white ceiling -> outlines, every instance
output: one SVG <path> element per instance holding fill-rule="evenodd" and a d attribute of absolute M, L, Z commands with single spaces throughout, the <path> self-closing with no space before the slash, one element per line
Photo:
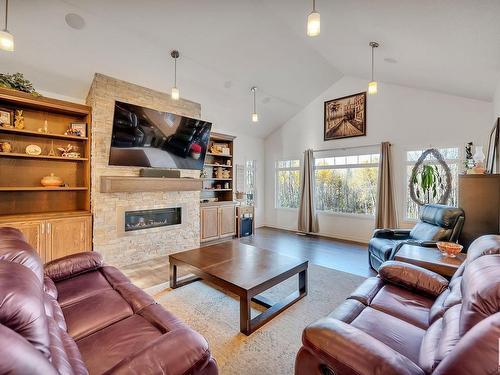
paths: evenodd
<path fill-rule="evenodd" d="M 173 78 L 173 65 L 168 51 L 176 47 L 181 53 L 178 68 L 178 85 L 183 97 L 202 103 L 203 117 L 214 122 L 219 129 L 265 137 L 305 106 L 344 74 L 369 79 L 369 40 L 378 40 L 382 45 L 376 52 L 376 76 L 378 80 L 490 101 L 500 75 L 500 0 L 317 0 L 317 7 L 321 14 L 321 35 L 316 38 L 305 37 L 305 19 L 312 5 L 308 0 L 24 0 L 10 2 L 9 29 L 16 37 L 16 51 L 12 53 L 0 52 L 0 72 L 23 72 L 38 89 L 77 98 L 85 98 L 94 73 L 98 72 L 163 91 L 169 91 Z M 86 26 L 81 31 L 68 28 L 64 18 L 67 13 L 76 13 L 85 18 Z M 254 85 L 259 87 L 257 103 L 260 121 L 257 125 L 250 122 L 252 100 L 249 88 Z M 397 59 L 397 63 L 386 63 L 383 58 Z"/>

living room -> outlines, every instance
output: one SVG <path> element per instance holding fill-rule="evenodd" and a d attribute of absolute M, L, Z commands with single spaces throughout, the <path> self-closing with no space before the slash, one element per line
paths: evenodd
<path fill-rule="evenodd" d="M 0 374 L 489 374 L 499 373 L 500 291 L 500 3 L 493 1 L 327 1 L 321 0 L 124 2 L 88 0 L 0 1 L 0 177 L 0 339 L 3 344 Z"/>

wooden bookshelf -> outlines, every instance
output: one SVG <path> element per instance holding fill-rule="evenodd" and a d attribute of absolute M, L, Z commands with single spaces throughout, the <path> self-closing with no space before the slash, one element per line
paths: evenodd
<path fill-rule="evenodd" d="M 24 128 L 7 127 L 0 125 L 0 143 L 8 142 L 11 147 L 11 152 L 0 152 L 0 225 L 16 227 L 23 232 L 28 241 L 37 250 L 45 262 L 72 253 L 92 250 L 92 227 L 90 197 L 90 178 L 91 108 L 87 106 L 49 98 L 35 96 L 13 90 L 0 88 L 0 109 L 13 111 L 23 110 Z M 62 178 L 64 185 L 59 187 L 43 187 L 40 180 L 51 173 Z M 86 123 L 86 133 L 83 137 L 64 134 L 71 123 Z M 74 146 L 81 155 L 77 158 L 63 157 L 57 149 L 69 145 Z M 30 155 L 25 152 L 28 145 L 38 145 L 42 150 L 40 155 Z"/>
<path fill-rule="evenodd" d="M 208 151 L 206 155 L 204 167 L 203 189 L 201 193 L 201 201 L 233 201 L 233 187 L 234 183 L 233 174 L 233 154 L 234 136 L 212 132 L 210 138 Z M 213 152 L 212 147 L 214 144 L 219 145 L 226 145 L 230 152 L 229 153 Z M 218 169 L 223 170 L 229 173 L 229 177 L 222 177 L 217 175 Z"/>

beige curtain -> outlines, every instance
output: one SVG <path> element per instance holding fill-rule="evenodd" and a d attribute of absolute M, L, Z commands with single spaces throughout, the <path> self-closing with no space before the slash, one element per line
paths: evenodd
<path fill-rule="evenodd" d="M 377 204 L 375 226 L 377 228 L 398 228 L 398 219 L 394 191 L 393 176 L 391 156 L 391 144 L 388 142 L 382 142 L 381 147 L 378 184 Z"/>
<path fill-rule="evenodd" d="M 314 159 L 313 150 L 309 149 L 304 152 L 304 159 L 301 178 L 301 193 L 300 206 L 298 220 L 298 231 L 306 233 L 314 233 L 318 232 L 318 225 L 316 212 L 314 202 Z"/>

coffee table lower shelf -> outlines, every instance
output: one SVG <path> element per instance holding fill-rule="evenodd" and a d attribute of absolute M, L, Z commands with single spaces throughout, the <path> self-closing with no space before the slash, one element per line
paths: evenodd
<path fill-rule="evenodd" d="M 170 288 L 175 289 L 202 279 L 213 283 L 238 295 L 240 300 L 240 332 L 246 335 L 249 335 L 299 300 L 306 296 L 308 291 L 307 278 L 308 261 L 307 261 L 250 289 L 245 289 L 225 280 L 221 279 L 199 269 L 195 268 L 191 265 L 170 257 Z M 282 300 L 274 304 L 266 298 L 259 294 L 288 279 L 298 273 L 298 290 L 293 292 Z M 254 302 L 268 309 L 252 319 L 251 315 L 251 302 Z M 178 279 L 178 266 L 187 266 L 195 276 L 190 276 Z"/>

